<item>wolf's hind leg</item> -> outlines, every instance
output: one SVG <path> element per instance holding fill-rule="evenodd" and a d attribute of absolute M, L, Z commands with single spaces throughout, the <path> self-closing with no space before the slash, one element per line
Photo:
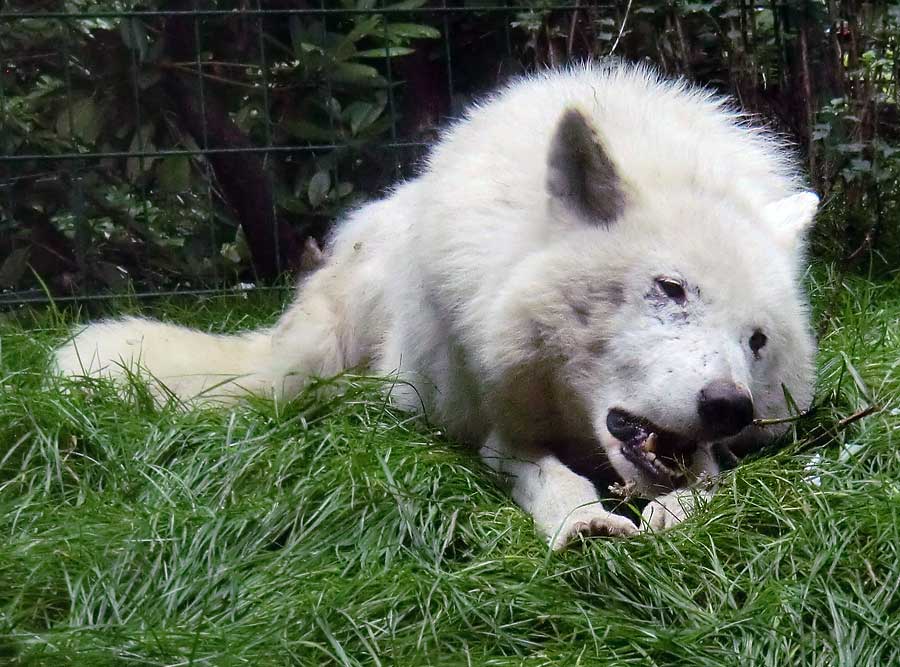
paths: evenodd
<path fill-rule="evenodd" d="M 629 519 L 604 510 L 592 482 L 574 472 L 548 451 L 539 447 L 524 447 L 514 446 L 495 430 L 488 438 L 480 451 L 481 457 L 491 468 L 510 478 L 513 499 L 533 517 L 537 528 L 547 539 L 554 550 L 560 549 L 581 536 L 612 536 L 637 534 L 638 529 Z"/>

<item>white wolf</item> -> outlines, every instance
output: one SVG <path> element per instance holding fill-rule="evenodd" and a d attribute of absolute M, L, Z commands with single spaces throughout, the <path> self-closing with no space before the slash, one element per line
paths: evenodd
<path fill-rule="evenodd" d="M 136 361 L 181 397 L 232 400 L 246 392 L 291 396 L 312 376 L 329 376 L 363 364 L 382 374 L 398 373 L 414 387 L 393 393 L 408 409 L 423 408 L 454 435 L 478 445 L 486 463 L 510 478 L 513 496 L 555 548 L 583 534 L 631 535 L 637 526 L 601 506 L 597 487 L 618 480 L 643 497 L 658 499 L 646 509 L 644 526 L 664 527 L 684 518 L 683 488 L 717 468 L 712 443 L 768 437 L 752 420 L 787 416 L 786 393 L 802 407 L 811 399 L 814 347 L 801 280 L 805 236 L 819 199 L 802 189 L 785 148 L 769 134 L 751 127 L 722 100 L 682 82 L 665 81 L 644 66 L 592 65 L 522 79 L 475 108 L 445 134 L 419 177 L 396 188 L 387 198 L 357 209 L 336 231 L 325 264 L 302 284 L 294 302 L 272 329 L 233 336 L 216 336 L 139 318 L 93 323 L 57 352 L 57 365 L 65 374 L 117 374 Z"/>

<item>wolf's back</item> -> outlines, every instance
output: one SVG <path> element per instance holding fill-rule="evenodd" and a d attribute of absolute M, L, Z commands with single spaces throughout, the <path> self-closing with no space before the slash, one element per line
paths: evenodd
<path fill-rule="evenodd" d="M 120 379 L 133 372 L 150 379 L 153 391 L 161 397 L 170 391 L 185 401 L 197 398 L 228 403 L 246 393 L 264 394 L 271 393 L 274 380 L 271 376 L 271 332 L 265 330 L 236 335 L 216 335 L 148 319 L 132 317 L 93 323 L 78 333 L 55 353 L 55 365 L 61 374 L 70 377 L 95 377 L 102 376 Z"/>

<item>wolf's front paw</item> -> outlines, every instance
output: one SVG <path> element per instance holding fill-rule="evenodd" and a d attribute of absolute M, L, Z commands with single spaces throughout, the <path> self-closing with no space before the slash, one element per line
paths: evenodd
<path fill-rule="evenodd" d="M 550 544 L 553 550 L 559 550 L 582 538 L 598 536 L 625 536 L 637 534 L 638 528 L 629 519 L 604 510 L 598 502 L 596 505 L 582 506 L 572 511 L 558 528 L 550 531 Z"/>
<path fill-rule="evenodd" d="M 710 492 L 687 489 L 678 489 L 648 503 L 642 514 L 642 531 L 656 531 L 670 528 L 682 522 L 711 497 Z"/>

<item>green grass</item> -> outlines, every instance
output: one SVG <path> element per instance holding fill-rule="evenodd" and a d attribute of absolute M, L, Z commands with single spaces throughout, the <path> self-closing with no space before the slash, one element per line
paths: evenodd
<path fill-rule="evenodd" d="M 900 282 L 878 285 L 823 277 L 814 285 L 821 335 L 819 411 L 784 450 L 756 459 L 725 475 L 720 492 L 704 513 L 668 533 L 625 540 L 591 540 L 581 549 L 553 555 L 471 451 L 443 439 L 439 432 L 387 407 L 374 382 L 348 379 L 341 400 L 318 386 L 287 406 L 258 400 L 231 411 L 182 412 L 172 406 L 157 409 L 139 386 L 123 398 L 103 382 L 77 388 L 46 380 L 47 352 L 64 336 L 67 317 L 53 312 L 5 314 L 0 322 L 0 663 L 18 665 L 705 665 L 898 665 L 900 655 Z M 153 313 L 215 330 L 242 328 L 274 319 L 280 304 L 273 297 L 157 305 Z M 836 423 L 875 402 L 881 411 L 838 430 Z"/>

